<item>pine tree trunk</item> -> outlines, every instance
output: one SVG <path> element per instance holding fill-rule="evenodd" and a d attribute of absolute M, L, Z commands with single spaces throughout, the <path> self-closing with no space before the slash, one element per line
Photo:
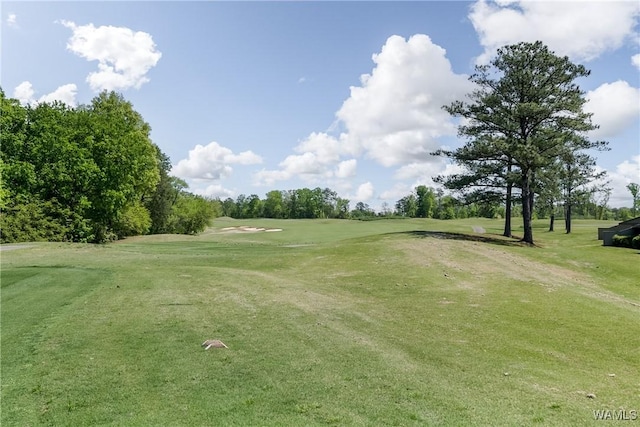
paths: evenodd
<path fill-rule="evenodd" d="M 566 206 L 565 221 L 565 226 L 566 232 L 568 235 L 571 231 L 571 216 L 572 214 L 571 209 L 571 205 L 570 203 Z"/>
<path fill-rule="evenodd" d="M 555 213 L 554 215 L 553 211 L 550 216 L 550 219 L 549 232 L 553 232 L 554 230 Z"/>
<path fill-rule="evenodd" d="M 522 241 L 533 245 L 532 220 L 532 216 L 533 208 L 532 204 L 533 200 L 533 196 L 531 188 L 531 171 L 523 171 L 522 186 L 522 211 L 524 231 L 524 235 Z"/>
<path fill-rule="evenodd" d="M 511 224 L 512 189 L 512 183 L 507 184 L 507 189 L 505 203 L 505 222 L 503 236 L 508 237 L 512 237 Z"/>

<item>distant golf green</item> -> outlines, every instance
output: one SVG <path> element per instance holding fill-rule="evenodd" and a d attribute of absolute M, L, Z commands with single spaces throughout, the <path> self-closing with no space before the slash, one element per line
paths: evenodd
<path fill-rule="evenodd" d="M 536 248 L 500 236 L 502 222 L 487 219 L 346 221 L 334 220 L 235 220 L 222 218 L 200 236 L 148 235 L 105 245 L 40 243 L 1 253 L 1 426 L 154 426 L 295 426 L 328 425 L 563 426 L 603 425 L 594 411 L 608 410 L 631 419 L 640 409 L 640 256 L 637 250 L 601 246 L 596 228 L 610 224 L 596 221 L 575 221 L 573 234 L 549 233 L 543 220 L 535 223 Z M 228 348 L 204 349 L 201 345 L 207 339 L 221 340 Z"/>

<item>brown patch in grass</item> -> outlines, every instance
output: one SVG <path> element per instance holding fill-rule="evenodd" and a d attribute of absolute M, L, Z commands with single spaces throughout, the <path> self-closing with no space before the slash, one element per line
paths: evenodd
<path fill-rule="evenodd" d="M 439 274 L 445 273 L 450 282 L 459 288 L 470 289 L 481 287 L 483 283 L 502 278 L 540 285 L 550 292 L 566 286 L 577 288 L 583 294 L 597 299 L 613 301 L 629 307 L 633 302 L 600 288 L 589 275 L 567 268 L 534 260 L 525 253 L 519 253 L 508 248 L 522 246 L 522 244 L 509 238 L 465 235 L 455 233 L 417 232 L 411 234 L 423 238 L 402 240 L 395 243 L 395 247 L 404 253 L 408 260 L 415 265 L 435 270 Z"/>

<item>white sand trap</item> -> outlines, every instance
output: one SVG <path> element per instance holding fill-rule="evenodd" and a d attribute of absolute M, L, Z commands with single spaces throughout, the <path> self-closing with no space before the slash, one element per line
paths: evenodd
<path fill-rule="evenodd" d="M 267 228 L 247 226 L 239 226 L 235 227 L 227 227 L 220 229 L 220 232 L 225 233 L 246 233 L 267 232 L 279 232 L 284 230 L 277 228 Z"/>

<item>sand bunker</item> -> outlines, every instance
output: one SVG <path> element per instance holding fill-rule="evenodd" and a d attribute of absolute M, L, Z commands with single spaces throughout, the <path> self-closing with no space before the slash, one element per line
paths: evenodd
<path fill-rule="evenodd" d="M 277 228 L 266 228 L 246 226 L 240 226 L 236 227 L 226 227 L 221 229 L 220 232 L 225 233 L 246 233 L 267 232 L 279 232 L 284 230 Z"/>

